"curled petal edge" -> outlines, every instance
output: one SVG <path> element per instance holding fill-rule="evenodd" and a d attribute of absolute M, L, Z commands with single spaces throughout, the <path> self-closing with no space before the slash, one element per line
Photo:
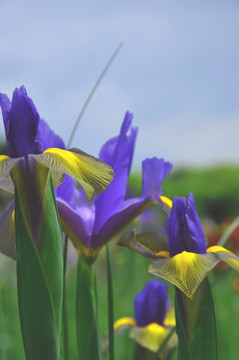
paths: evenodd
<path fill-rule="evenodd" d="M 28 155 L 34 158 L 43 165 L 51 169 L 53 179 L 58 176 L 60 179 L 62 174 L 67 174 L 75 178 L 83 188 L 89 200 L 92 200 L 93 196 L 102 193 L 107 187 L 114 177 L 114 173 L 112 168 L 98 159 L 76 148 L 65 150 L 57 148 L 49 148 L 39 155 Z"/>

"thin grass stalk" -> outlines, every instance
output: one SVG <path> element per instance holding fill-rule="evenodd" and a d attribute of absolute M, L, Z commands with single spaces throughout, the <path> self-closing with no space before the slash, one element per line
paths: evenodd
<path fill-rule="evenodd" d="M 108 298 L 108 323 L 109 343 L 109 358 L 110 360 L 114 360 L 114 317 L 113 296 L 113 288 L 112 267 L 112 262 L 110 245 L 109 242 L 106 246 L 107 264 L 107 278 Z"/>

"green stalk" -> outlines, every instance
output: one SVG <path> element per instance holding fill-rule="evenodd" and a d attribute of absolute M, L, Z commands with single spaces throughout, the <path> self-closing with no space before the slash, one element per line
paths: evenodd
<path fill-rule="evenodd" d="M 110 245 L 108 242 L 106 246 L 107 262 L 107 275 L 108 295 L 108 323 L 109 343 L 109 358 L 110 360 L 114 360 L 114 318 L 113 297 L 113 291 L 112 270 L 112 263 Z"/>
<path fill-rule="evenodd" d="M 4 312 L 4 308 L 3 297 L 2 286 L 0 289 L 0 315 L 1 329 L 1 333 L 2 351 L 2 360 L 6 360 L 5 343 L 5 325 Z"/>
<path fill-rule="evenodd" d="M 100 341 L 98 325 L 97 310 L 97 302 L 95 284 L 95 272 L 93 266 L 88 264 L 84 258 L 80 256 L 78 261 L 77 274 L 76 297 L 76 329 L 77 335 L 78 357 L 79 360 L 102 360 Z"/>
<path fill-rule="evenodd" d="M 63 313 L 62 317 L 63 321 L 63 348 L 64 360 L 68 360 L 68 347 L 69 349 L 68 342 L 68 331 L 67 314 L 66 295 L 66 283 L 65 278 L 67 262 L 67 246 L 68 238 L 65 234 L 64 250 L 63 267 Z"/>

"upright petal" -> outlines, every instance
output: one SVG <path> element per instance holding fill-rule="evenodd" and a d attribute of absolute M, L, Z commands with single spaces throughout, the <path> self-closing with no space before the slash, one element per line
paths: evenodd
<path fill-rule="evenodd" d="M 142 165 L 143 177 L 143 182 L 142 195 L 140 196 L 144 197 L 149 196 L 156 197 L 156 198 L 158 202 L 158 196 L 162 195 L 162 183 L 164 179 L 168 176 L 172 168 L 172 163 L 168 162 L 161 158 L 161 160 L 155 157 L 153 158 L 144 160 Z"/>
<path fill-rule="evenodd" d="M 4 121 L 6 135 L 7 141 L 8 152 L 9 156 L 15 158 L 25 156 L 30 153 L 34 154 L 38 153 L 38 144 L 36 140 L 36 137 L 39 120 L 39 115 L 32 101 L 28 96 L 26 91 L 23 86 L 19 89 L 15 89 L 12 100 L 11 107 L 10 104 L 9 99 L 7 99 L 6 95 L 1 94 L 1 104 Z"/>
<path fill-rule="evenodd" d="M 55 148 L 66 149 L 65 145 L 62 139 L 57 135 L 54 132 L 43 119 L 40 119 L 37 131 L 37 135 L 36 137 L 37 141 L 39 144 L 39 152 L 41 153 L 45 151 L 46 149 L 51 148 Z"/>
<path fill-rule="evenodd" d="M 100 159 L 112 167 L 114 171 L 114 178 L 113 180 L 104 193 L 95 198 L 96 213 L 94 229 L 94 233 L 97 233 L 107 220 L 116 213 L 118 212 L 121 207 L 125 197 L 130 169 L 133 155 L 135 142 L 137 133 L 137 129 L 133 127 L 130 128 L 132 120 L 132 114 L 127 112 L 124 119 L 119 136 L 109 140 L 102 148 L 99 155 Z M 129 135 L 127 134 L 129 130 L 131 131 Z"/>
<path fill-rule="evenodd" d="M 173 200 L 172 210 L 171 211 L 166 222 L 166 230 L 168 234 L 169 245 L 170 255 L 173 256 L 184 251 L 192 252 L 200 254 L 206 254 L 206 246 L 205 239 L 201 223 L 197 213 L 195 204 L 193 194 L 189 194 L 188 198 L 179 198 L 175 197 Z"/>
<path fill-rule="evenodd" d="M 135 317 L 137 326 L 143 327 L 147 325 L 152 323 L 156 323 L 160 325 L 163 325 L 164 320 L 169 304 L 167 293 L 167 285 L 162 283 L 155 279 L 150 279 L 147 283 L 142 291 L 136 295 L 134 305 L 135 313 Z"/>

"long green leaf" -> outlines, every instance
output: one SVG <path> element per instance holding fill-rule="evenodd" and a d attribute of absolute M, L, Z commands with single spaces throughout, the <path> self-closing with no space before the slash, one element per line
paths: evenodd
<path fill-rule="evenodd" d="M 193 360 L 201 360 L 202 358 L 205 360 L 217 360 L 218 356 L 217 347 L 217 336 L 214 306 L 210 286 L 207 278 L 205 279 L 195 294 L 193 300 L 191 300 L 178 290 L 176 292 L 176 299 L 177 303 L 176 310 L 176 314 L 177 330 L 179 342 L 179 359 L 187 359 L 184 352 L 186 348 L 185 341 L 185 336 L 186 334 L 187 343 Z"/>
<path fill-rule="evenodd" d="M 55 319 L 55 314 L 46 278 L 39 257 L 32 239 L 19 196 L 17 184 L 15 184 L 15 218 L 16 238 L 17 260 L 17 275 L 18 297 L 19 310 L 24 347 L 27 360 L 59 360 L 59 350 L 57 329 Z"/>
<path fill-rule="evenodd" d="M 114 360 L 114 316 L 113 295 L 113 290 L 112 269 L 112 263 L 110 246 L 109 242 L 106 246 L 107 262 L 107 275 L 108 295 L 108 323 L 109 343 L 109 358 L 110 360 Z"/>
<path fill-rule="evenodd" d="M 48 173 L 46 184 L 41 187 L 45 189 L 42 206 L 43 214 L 39 239 L 38 252 L 40 256 L 41 262 L 49 289 L 54 309 L 59 339 L 60 337 L 60 333 L 62 313 L 63 291 L 63 259 L 62 238 L 60 224 L 52 180 L 50 173 Z M 41 172 L 47 170 L 40 167 Z"/>
<path fill-rule="evenodd" d="M 79 257 L 77 271 L 77 278 L 76 301 L 76 322 L 77 338 L 78 352 L 79 360 L 99 360 L 102 358 L 100 345 L 98 324 L 97 313 L 97 304 L 95 288 L 95 272 L 92 265 L 88 265 L 83 257 Z"/>

